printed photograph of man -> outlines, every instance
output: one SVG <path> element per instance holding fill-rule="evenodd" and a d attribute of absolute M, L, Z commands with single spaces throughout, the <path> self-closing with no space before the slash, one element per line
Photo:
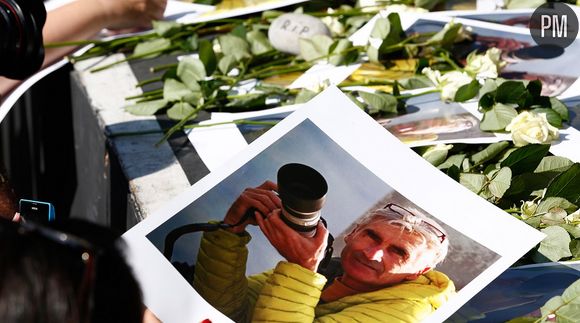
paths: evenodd
<path fill-rule="evenodd" d="M 297 322 L 314 322 L 332 319 L 342 322 L 352 322 L 355 318 L 377 322 L 416 322 L 433 314 L 499 259 L 499 255 L 415 204 L 413 196 L 405 197 L 350 155 L 310 121 L 305 120 L 278 140 L 147 234 L 147 239 L 204 300 L 236 322 L 283 320 Z M 303 170 L 282 177 L 289 165 Z"/>
<path fill-rule="evenodd" d="M 254 218 L 250 218 L 233 228 L 204 233 L 195 271 L 194 287 L 208 302 L 236 322 L 265 321 L 280 320 L 298 322 L 312 322 L 316 320 L 331 320 L 337 322 L 367 321 L 384 322 L 417 322 L 427 317 L 450 298 L 455 292 L 454 284 L 445 274 L 433 269 L 444 259 L 448 251 L 449 241 L 443 228 L 417 211 L 391 203 L 364 216 L 344 238 L 345 245 L 341 253 L 339 270 L 326 270 L 339 274 L 335 277 L 326 277 L 318 272 L 327 246 L 328 231 L 320 221 L 314 236 L 308 237 L 289 227 L 282 218 L 281 201 L 275 192 L 277 185 L 271 182 L 266 182 L 257 187 L 246 189 L 231 206 L 222 222 L 230 224 L 239 223 L 248 209 L 255 208 Z M 279 262 L 273 270 L 246 278 L 247 244 L 252 237 L 245 231 L 246 225 L 259 225 L 262 232 L 285 260 Z"/>

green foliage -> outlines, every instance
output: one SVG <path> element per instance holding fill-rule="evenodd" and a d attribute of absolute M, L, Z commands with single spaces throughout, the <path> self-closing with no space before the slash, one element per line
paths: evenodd
<path fill-rule="evenodd" d="M 188 103 L 186 102 L 176 102 L 171 108 L 167 110 L 167 116 L 173 120 L 192 119 L 196 117 L 196 114 L 192 113 L 196 110 Z"/>
<path fill-rule="evenodd" d="M 454 100 L 456 102 L 464 102 L 473 98 L 477 96 L 481 86 L 477 80 L 473 80 L 471 83 L 461 86 L 457 91 Z"/>
<path fill-rule="evenodd" d="M 562 102 L 555 98 L 546 97 L 541 95 L 542 84 L 539 80 L 529 81 L 515 81 L 499 79 L 492 80 L 488 79 L 484 84 L 479 91 L 479 108 L 484 114 L 480 127 L 483 131 L 503 131 L 513 118 L 523 111 L 530 110 L 537 113 L 545 113 L 548 121 L 552 125 L 558 128 L 562 128 L 562 122 L 569 119 L 568 109 Z"/>
<path fill-rule="evenodd" d="M 169 101 L 161 99 L 162 100 L 157 100 L 138 103 L 125 107 L 125 110 L 135 115 L 144 116 L 148 116 L 153 115 L 163 108 L 167 106 L 168 102 Z"/>
<path fill-rule="evenodd" d="M 133 55 L 138 56 L 142 58 L 153 58 L 161 55 L 162 51 L 167 49 L 171 47 L 171 41 L 165 38 L 159 38 L 144 42 L 137 44 L 133 52 Z"/>
<path fill-rule="evenodd" d="M 569 235 L 565 229 L 559 226 L 554 225 L 541 230 L 542 232 L 546 234 L 546 238 L 541 242 L 537 252 L 551 261 L 557 261 L 563 258 L 568 257 L 572 255 L 569 246 L 571 239 Z"/>
<path fill-rule="evenodd" d="M 373 92 L 375 93 L 360 91 L 359 95 L 362 99 L 367 105 L 368 113 L 371 114 L 376 114 L 381 112 L 390 113 L 397 113 L 397 105 L 398 101 L 394 96 L 386 93 L 378 92 Z"/>
<path fill-rule="evenodd" d="M 562 197 L 566 199 L 572 203 L 576 204 L 580 203 L 580 163 L 575 163 L 568 169 L 556 177 L 550 184 L 547 188 L 545 195 L 547 197 L 554 196 L 558 197 Z"/>
<path fill-rule="evenodd" d="M 550 145 L 531 144 L 519 148 L 514 151 L 505 159 L 501 163 L 501 167 L 509 167 L 513 169 L 513 175 L 517 175 L 534 171 L 549 151 Z"/>

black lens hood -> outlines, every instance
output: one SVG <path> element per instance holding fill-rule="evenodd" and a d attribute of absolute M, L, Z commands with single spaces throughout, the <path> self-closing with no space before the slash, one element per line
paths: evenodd
<path fill-rule="evenodd" d="M 318 171 L 306 165 L 297 163 L 284 164 L 279 170 L 277 174 L 278 192 L 284 206 L 289 208 L 293 211 L 307 213 L 317 212 L 323 207 L 328 187 L 326 180 Z"/>

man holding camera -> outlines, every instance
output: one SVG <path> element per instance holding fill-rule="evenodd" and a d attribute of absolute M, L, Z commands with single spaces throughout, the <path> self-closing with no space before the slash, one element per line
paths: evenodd
<path fill-rule="evenodd" d="M 281 217 L 281 201 L 276 193 L 277 185 L 271 182 L 266 182 L 257 187 L 246 189 L 230 207 L 223 222 L 237 225 L 232 228 L 204 233 L 195 272 L 194 287 L 212 305 L 237 322 L 260 321 L 284 321 L 303 322 L 324 321 L 341 322 L 364 321 L 387 322 L 417 322 L 427 317 L 455 293 L 453 282 L 443 274 L 431 269 L 445 258 L 449 244 L 444 231 L 439 225 L 416 212 L 394 204 L 390 204 L 365 216 L 345 238 L 345 246 L 341 254 L 341 265 L 344 273 L 327 284 L 327 278 L 316 272 L 324 254 L 328 233 L 327 229 L 319 222 L 314 236 L 308 237 L 291 229 Z M 246 278 L 245 273 L 248 251 L 246 246 L 251 238 L 244 228 L 249 224 L 257 224 L 271 243 L 286 260 L 280 262 L 273 270 Z M 254 216 L 237 226 L 249 208 L 255 208 Z"/>

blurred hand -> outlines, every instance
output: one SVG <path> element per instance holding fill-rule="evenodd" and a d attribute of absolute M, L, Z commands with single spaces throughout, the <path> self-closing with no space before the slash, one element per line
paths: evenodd
<path fill-rule="evenodd" d="M 278 188 L 276 184 L 270 181 L 267 181 L 255 188 L 246 188 L 238 198 L 234 202 L 227 212 L 223 222 L 227 224 L 236 224 L 240 221 L 249 208 L 254 208 L 257 210 L 253 216 L 240 225 L 229 229 L 228 230 L 235 233 L 243 232 L 248 224 L 256 225 L 255 218 L 256 214 L 268 214 L 277 209 L 281 209 L 281 200 L 275 192 Z"/>
<path fill-rule="evenodd" d="M 328 231 L 320 220 L 318 224 L 316 233 L 314 237 L 307 237 L 302 235 L 291 228 L 280 218 L 281 210 L 277 209 L 264 218 L 261 214 L 256 214 L 256 220 L 260 228 L 272 245 L 288 262 L 297 264 L 316 273 L 320 262 L 324 259 L 325 250 L 327 245 Z"/>
<path fill-rule="evenodd" d="M 150 27 L 152 20 L 161 20 L 163 16 L 167 4 L 167 0 L 84 0 L 87 1 L 97 1 L 102 5 L 107 22 L 106 28 L 111 29 L 120 29 L 138 27 Z"/>

